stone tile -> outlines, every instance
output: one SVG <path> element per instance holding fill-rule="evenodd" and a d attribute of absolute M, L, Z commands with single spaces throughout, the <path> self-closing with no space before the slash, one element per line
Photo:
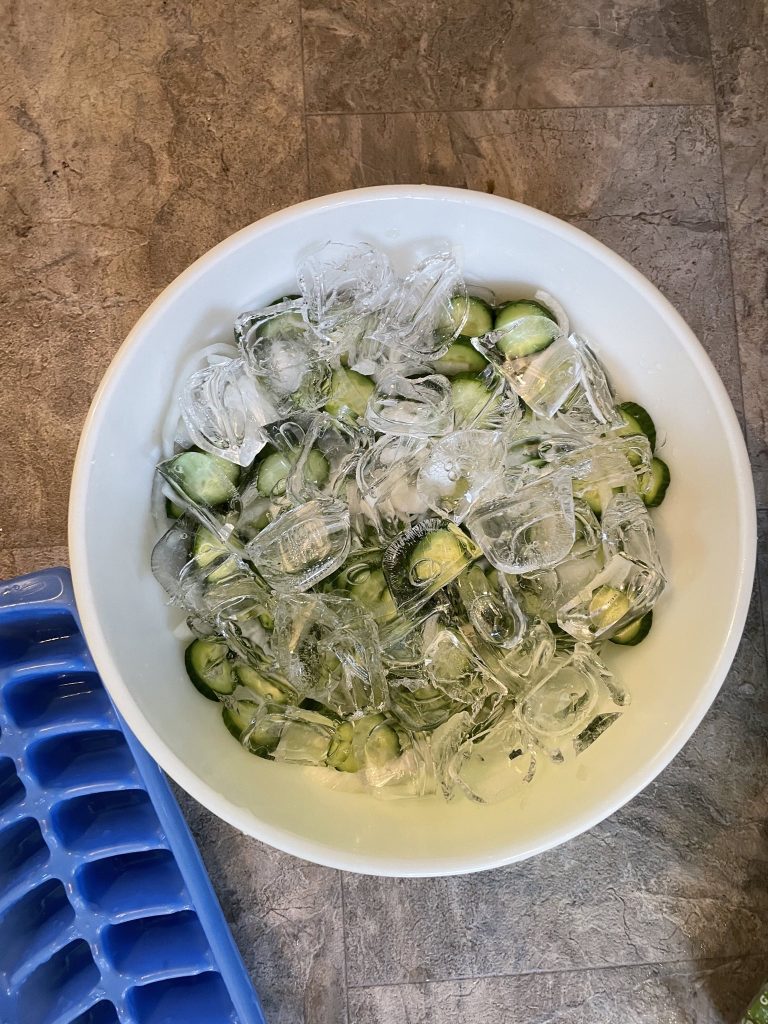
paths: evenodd
<path fill-rule="evenodd" d="M 338 873 L 278 852 L 242 834 L 208 812 L 178 787 L 173 787 L 192 830 L 246 966 L 250 972 L 269 1024 L 344 1024 L 346 1013 L 340 882 Z"/>
<path fill-rule="evenodd" d="M 357 0 L 302 0 L 308 110 L 343 112 L 533 107 L 653 103 L 699 103 L 711 100 L 711 76 L 705 16 L 699 0 L 601 0 L 596 4 L 580 0 L 567 4 L 552 0 L 522 0 L 518 3 L 484 0 L 471 4 L 458 0 L 385 0 L 376 4 Z"/>
<path fill-rule="evenodd" d="M 738 409 L 741 405 L 741 387 L 734 324 L 716 124 L 713 108 L 670 108 L 491 112 L 309 117 L 310 187 L 315 195 L 351 187 L 396 182 L 421 182 L 492 191 L 542 209 L 574 223 L 618 251 L 656 283 L 685 316 L 712 357 Z"/>
<path fill-rule="evenodd" d="M 711 0 L 708 5 L 723 162 L 738 331 L 744 381 L 744 400 L 748 442 L 753 463 L 759 507 L 768 507 L 768 276 L 768 221 L 765 198 L 768 187 L 768 10 L 762 0 Z"/>
<path fill-rule="evenodd" d="M 761 598 L 763 621 L 766 633 L 766 641 L 768 645 L 768 511 L 758 511 L 758 537 L 757 576 Z"/>
<path fill-rule="evenodd" d="M 0 580 L 37 571 L 46 568 L 57 566 L 68 565 L 68 550 L 66 546 L 56 545 L 45 547 L 16 548 L 4 547 L 0 539 Z"/>
<path fill-rule="evenodd" d="M 612 818 L 563 846 L 518 865 L 483 874 L 441 879 L 385 879 L 346 875 L 344 881 L 348 982 L 356 986 L 452 979 L 473 976 L 565 970 L 759 954 L 768 960 L 768 939 L 762 924 L 768 914 L 768 767 L 764 742 L 768 729 L 768 684 L 763 630 L 755 600 L 738 654 L 723 690 L 689 744 L 655 782 Z"/>
<path fill-rule="evenodd" d="M 654 965 L 633 968 L 476 979 L 350 990 L 350 1017 L 352 1024 L 389 1024 L 393 1021 L 406 1021 L 410 1024 L 543 1024 L 649 1024 L 662 1021 L 666 1024 L 731 1024 L 755 994 L 766 968 L 757 958 L 696 966 L 692 964 Z"/>
<path fill-rule="evenodd" d="M 45 0 L 40 5 L 7 4 L 0 10 L 0 183 L 0 346 L 2 422 L 0 429 L 0 526 L 16 545 L 63 544 L 70 471 L 79 430 L 95 387 L 121 340 L 157 291 L 201 253 L 236 229 L 266 213 L 304 197 L 306 188 L 298 15 L 293 0 L 268 0 L 255 6 L 242 0 L 192 5 L 153 0 L 138 7 L 110 0 L 95 6 L 83 0 L 65 4 Z"/>

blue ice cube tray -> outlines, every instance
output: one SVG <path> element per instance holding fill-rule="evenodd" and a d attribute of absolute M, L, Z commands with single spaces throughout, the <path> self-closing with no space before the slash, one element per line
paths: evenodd
<path fill-rule="evenodd" d="M 120 719 L 101 682 L 81 634 L 68 571 L 55 568 L 0 584 L 0 1024 L 265 1024 L 258 1000 L 220 909 L 198 851 L 163 774 Z"/>

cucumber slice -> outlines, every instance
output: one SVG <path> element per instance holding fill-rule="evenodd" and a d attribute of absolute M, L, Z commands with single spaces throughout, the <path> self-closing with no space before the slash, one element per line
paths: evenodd
<path fill-rule="evenodd" d="M 649 610 L 645 615 L 631 623 L 616 633 L 610 638 L 610 642 L 620 645 L 631 646 L 639 644 L 649 633 L 653 622 L 653 611 Z"/>
<path fill-rule="evenodd" d="M 307 326 L 300 312 L 296 311 L 286 311 L 267 320 L 258 327 L 256 336 L 260 338 L 291 338 L 299 335 L 304 336 L 307 331 Z"/>
<path fill-rule="evenodd" d="M 236 680 L 231 652 L 224 642 L 197 638 L 185 650 L 185 666 L 190 679 L 198 691 L 208 699 L 215 700 L 233 693 L 236 686 Z"/>
<path fill-rule="evenodd" d="M 171 499 L 167 498 L 165 500 L 165 512 L 168 519 L 175 520 L 181 518 L 184 514 L 184 509 L 175 503 Z"/>
<path fill-rule="evenodd" d="M 552 343 L 558 330 L 554 315 L 544 306 L 533 300 L 518 300 L 505 303 L 497 311 L 493 330 L 504 332 L 496 343 L 497 348 L 508 358 L 512 359 L 533 354 L 546 348 Z"/>
<path fill-rule="evenodd" d="M 415 583 L 425 583 L 439 578 L 446 568 L 467 561 L 465 553 L 457 539 L 447 530 L 439 529 L 429 533 L 417 543 L 410 555 L 409 562 L 409 575 Z"/>
<path fill-rule="evenodd" d="M 240 467 L 229 461 L 208 453 L 191 450 L 178 455 L 163 464 L 163 473 L 178 489 L 192 501 L 202 506 L 215 507 L 233 499 L 237 493 L 236 485 L 240 475 Z"/>
<path fill-rule="evenodd" d="M 482 375 L 462 373 L 453 377 L 451 381 L 451 395 L 454 408 L 456 429 L 470 425 L 482 426 L 483 417 L 492 414 L 500 408 L 502 401 L 502 393 L 496 393 L 488 387 Z"/>
<path fill-rule="evenodd" d="M 625 594 L 613 587 L 605 585 L 598 588 L 592 597 L 589 607 L 589 616 L 597 631 L 604 631 L 617 623 L 632 610 L 629 601 Z"/>
<path fill-rule="evenodd" d="M 432 366 L 435 372 L 450 378 L 462 374 L 480 373 L 487 365 L 487 359 L 466 340 L 460 339 L 452 344 L 442 356 L 432 361 Z"/>
<path fill-rule="evenodd" d="M 643 407 L 633 402 L 625 402 L 620 404 L 618 408 L 624 422 L 623 426 L 615 432 L 620 436 L 630 436 L 643 434 L 648 438 L 652 452 L 656 447 L 656 430 L 653 420 Z"/>
<path fill-rule="evenodd" d="M 249 689 L 262 700 L 281 705 L 295 704 L 297 700 L 297 694 L 288 685 L 266 678 L 251 666 L 245 663 L 238 663 L 233 667 L 238 682 Z"/>
<path fill-rule="evenodd" d="M 213 563 L 222 559 L 228 554 L 228 548 L 209 530 L 201 525 L 196 532 L 193 543 L 192 553 L 196 563 L 201 569 L 205 569 Z M 238 563 L 234 556 L 230 554 L 221 564 L 210 572 L 207 576 L 208 583 L 218 583 L 232 575 L 238 569 Z"/>
<path fill-rule="evenodd" d="M 383 624 L 393 621 L 397 616 L 397 608 L 384 576 L 383 569 L 372 569 L 365 579 L 359 579 L 348 586 L 348 594 L 367 609 L 378 623 Z"/>
<path fill-rule="evenodd" d="M 359 768 L 359 764 L 352 752 L 352 746 L 354 727 L 353 723 L 348 721 L 342 721 L 338 726 L 334 737 L 329 748 L 327 763 L 328 767 L 345 772 L 356 772 Z"/>
<path fill-rule="evenodd" d="M 640 494 L 647 507 L 657 507 L 663 502 L 670 482 L 670 472 L 666 462 L 654 456 L 651 463 L 650 471 L 640 478 Z"/>
<path fill-rule="evenodd" d="M 365 413 L 370 396 L 375 389 L 375 385 L 368 377 L 353 370 L 340 367 L 332 373 L 330 397 L 325 404 L 325 410 L 331 415 L 344 420 L 353 422 L 362 417 Z"/>
<path fill-rule="evenodd" d="M 280 738 L 280 732 L 270 725 L 253 726 L 253 720 L 261 706 L 260 702 L 249 700 L 239 700 L 222 707 L 222 718 L 226 727 L 235 738 L 252 753 L 258 756 L 267 757 L 275 750 Z"/>
<path fill-rule="evenodd" d="M 460 295 L 454 297 L 450 303 L 450 323 L 453 329 L 453 333 L 460 332 L 461 336 L 468 337 L 479 337 L 489 332 L 493 326 L 493 313 L 491 308 L 486 302 L 478 297 Z"/>
<path fill-rule="evenodd" d="M 298 458 L 298 453 L 277 451 L 267 456 L 260 462 L 257 472 L 256 483 L 258 491 L 266 497 L 280 497 L 285 494 L 286 481 Z M 324 455 L 318 449 L 310 449 L 305 463 L 304 476 L 306 481 L 317 486 L 322 486 L 327 480 L 330 474 L 330 466 Z"/>

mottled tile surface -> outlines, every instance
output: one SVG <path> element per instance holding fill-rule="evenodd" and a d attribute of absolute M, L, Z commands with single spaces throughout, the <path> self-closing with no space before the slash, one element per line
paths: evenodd
<path fill-rule="evenodd" d="M 711 78 L 705 16 L 700 0 L 571 0 L 501 0 L 442 0 L 386 0 L 376 3 L 355 0 L 302 0 L 308 110 L 317 111 L 379 111 L 535 107 L 653 103 L 698 103 L 711 101 Z"/>
<path fill-rule="evenodd" d="M 649 109 L 532 111 L 308 117 L 311 191 L 316 195 L 343 189 L 389 182 L 441 184 L 492 191 L 550 212 L 575 224 L 615 249 L 657 284 L 684 315 L 712 357 L 737 407 L 741 406 L 741 385 L 735 331 L 715 116 L 712 108 L 673 107 Z"/>
<path fill-rule="evenodd" d="M 253 978 L 269 1024 L 343 1024 L 346 1018 L 345 977 L 339 873 L 285 855 L 246 837 L 213 816 L 177 787 L 176 793 L 196 839 L 244 961 Z"/>
<path fill-rule="evenodd" d="M 768 189 L 768 8 L 763 0 L 710 0 L 709 12 L 722 151 L 739 340 L 743 367 L 745 417 L 759 505 L 768 508 L 768 270 L 768 215 L 765 208 Z"/>
<path fill-rule="evenodd" d="M 305 172 L 298 14 L 293 0 L 198 4 L 154 2 L 138 6 L 110 0 L 96 6 L 84 0 L 61 4 L 48 0 L 40 4 L 11 3 L 0 6 L 0 355 L 3 413 L 0 423 L 0 526 L 6 545 L 64 544 L 67 494 L 76 441 L 93 392 L 114 351 L 154 294 L 212 244 L 263 214 L 305 197 Z"/>
<path fill-rule="evenodd" d="M 53 566 L 68 566 L 68 550 L 66 545 L 56 544 L 25 548 L 15 548 L 4 545 L 0 539 L 0 580 L 36 571 Z"/>
<path fill-rule="evenodd" d="M 768 684 L 763 627 L 755 600 L 737 659 L 720 696 L 686 748 L 650 787 L 612 818 L 562 847 L 515 866 L 463 878 L 394 880 L 347 876 L 344 880 L 349 979 L 362 985 L 448 979 L 483 974 L 512 974 L 762 954 L 768 963 L 768 936 L 761 924 L 768 913 L 768 756 Z"/>
<path fill-rule="evenodd" d="M 440 983 L 350 989 L 350 1024 L 390 1024 L 402 1021 L 411 1024 L 607 1024 L 733 1024 L 737 1012 L 746 1006 L 763 977 L 766 967 L 755 958 L 712 963 L 698 967 L 688 964 L 642 966 L 635 968 L 546 973 L 516 977 L 470 979 Z"/>

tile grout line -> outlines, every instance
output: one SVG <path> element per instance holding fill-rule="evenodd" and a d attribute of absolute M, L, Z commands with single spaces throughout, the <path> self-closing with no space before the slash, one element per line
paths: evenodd
<path fill-rule="evenodd" d="M 357 984 L 352 986 L 353 991 L 363 991 L 380 988 L 417 987 L 427 985 L 437 985 L 488 980 L 516 980 L 537 977 L 543 977 L 604 971 L 615 971 L 657 967 L 662 968 L 671 968 L 689 965 L 700 970 L 738 962 L 747 962 L 758 959 L 759 954 L 736 954 L 732 956 L 702 958 L 698 959 L 684 958 L 676 960 L 662 961 L 655 960 L 625 964 L 594 965 L 549 969 L 536 969 L 515 973 L 490 973 L 467 975 L 462 975 L 418 981 L 400 981 Z"/>
<path fill-rule="evenodd" d="M 344 991 L 345 1006 L 346 1018 L 347 1024 L 351 1024 L 349 1001 L 349 992 L 350 988 L 348 978 L 347 952 L 346 935 L 346 903 L 344 881 L 344 871 L 339 871 L 342 919 L 342 948 Z"/>
<path fill-rule="evenodd" d="M 707 109 L 715 107 L 714 99 L 712 102 L 690 103 L 609 104 L 558 106 L 542 106 L 520 107 L 511 106 L 491 107 L 415 109 L 379 110 L 358 111 L 354 110 L 309 110 L 305 109 L 305 117 L 311 118 L 330 116 L 360 117 L 411 115 L 441 115 L 503 112 L 516 113 L 561 112 L 591 110 L 651 110 L 674 109 Z"/>
<path fill-rule="evenodd" d="M 745 445 L 746 443 L 746 418 L 741 353 L 736 305 L 736 292 L 733 271 L 733 251 L 731 241 L 730 222 L 726 180 L 723 153 L 722 137 L 720 127 L 720 118 L 717 100 L 717 78 L 714 61 L 711 29 L 708 6 L 705 0 L 703 4 L 710 52 L 710 69 L 713 89 L 715 123 L 721 182 L 721 190 L 723 199 L 725 219 L 724 223 L 726 244 L 728 251 L 728 261 L 729 277 L 731 288 L 731 303 L 736 343 L 736 353 L 738 357 L 739 390 L 741 398 L 742 411 L 745 421 Z"/>
<path fill-rule="evenodd" d="M 744 442 L 749 455 L 749 449 L 747 435 L 748 429 L 745 397 L 739 324 L 736 306 L 736 292 L 733 268 L 733 248 L 731 240 L 729 204 L 724 160 L 717 87 L 717 76 L 714 59 L 709 6 L 705 0 L 703 4 L 710 52 L 710 65 L 714 103 L 714 112 L 725 219 L 724 223 L 726 244 L 728 253 L 728 266 L 731 289 L 731 302 L 736 342 L 736 353 L 738 361 L 739 388 L 744 426 Z M 768 660 L 768 625 L 763 597 L 758 558 L 755 570 L 755 585 L 754 589 L 762 633 L 764 654 Z M 756 509 L 758 519 L 764 510 L 757 501 Z M 758 546 L 760 525 L 758 520 Z"/>
<path fill-rule="evenodd" d="M 304 142 L 305 171 L 306 183 L 306 193 L 305 198 L 309 199 L 311 195 L 309 148 L 307 121 L 307 99 L 303 27 L 303 12 L 301 0 L 297 0 L 297 10 L 299 33 L 302 93 L 302 118 Z"/>

